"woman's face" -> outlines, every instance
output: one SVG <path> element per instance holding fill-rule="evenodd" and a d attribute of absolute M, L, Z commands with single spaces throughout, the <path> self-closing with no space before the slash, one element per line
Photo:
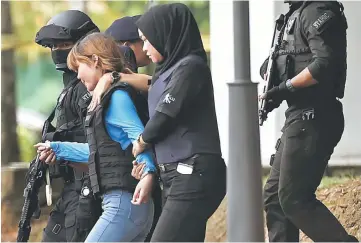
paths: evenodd
<path fill-rule="evenodd" d="M 86 64 L 88 63 L 78 62 L 78 76 L 77 76 L 86 87 L 88 91 L 93 91 L 95 88 L 99 80 L 102 76 L 102 70 L 98 67 L 97 66 L 97 60 L 90 65 Z"/>
<path fill-rule="evenodd" d="M 146 53 L 148 57 L 152 60 L 153 63 L 157 63 L 162 62 L 164 58 L 152 45 L 138 28 L 139 35 L 141 39 L 142 39 L 144 43 L 143 45 L 143 49 Z"/>

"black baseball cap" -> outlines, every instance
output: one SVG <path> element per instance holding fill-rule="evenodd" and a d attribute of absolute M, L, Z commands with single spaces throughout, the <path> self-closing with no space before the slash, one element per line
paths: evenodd
<path fill-rule="evenodd" d="M 138 28 L 135 24 L 135 23 L 141 16 L 142 15 L 138 15 L 134 16 L 127 16 L 116 20 L 111 24 L 109 28 L 105 30 L 105 34 L 112 36 L 116 41 L 130 41 L 139 39 Z"/>

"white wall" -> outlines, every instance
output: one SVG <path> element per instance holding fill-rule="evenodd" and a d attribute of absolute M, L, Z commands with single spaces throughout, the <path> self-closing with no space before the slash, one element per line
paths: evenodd
<path fill-rule="evenodd" d="M 226 162 L 228 161 L 228 117 L 229 117 L 228 106 L 229 100 L 227 82 L 232 82 L 234 79 L 234 68 L 233 61 L 234 57 L 233 32 L 233 4 L 232 0 L 218 1 L 211 0 L 210 5 L 210 33 L 211 37 L 210 41 L 211 51 L 211 65 L 215 98 L 216 111 L 221 142 L 221 147 L 223 156 Z"/>
<path fill-rule="evenodd" d="M 342 1 L 345 9 L 344 11 L 347 19 L 349 28 L 347 32 L 348 44 L 348 67 L 346 88 L 345 92 L 345 96 L 342 102 L 344 104 L 345 124 L 345 130 L 340 143 L 336 148 L 334 155 L 331 159 L 330 164 L 340 164 L 344 165 L 353 164 L 361 165 L 361 106 L 361 65 L 361 51 L 360 47 L 361 39 L 361 29 L 360 25 L 361 21 L 361 16 L 360 12 L 361 8 L 361 2 L 351 1 Z"/>
<path fill-rule="evenodd" d="M 361 123 L 361 117 L 359 108 L 361 104 L 361 83 L 359 80 L 360 73 L 359 58 L 361 55 L 361 50 L 358 43 L 361 43 L 361 30 L 360 26 L 361 20 L 361 2 L 349 1 L 342 1 L 345 8 L 345 13 L 349 24 L 348 35 L 348 77 L 345 96 L 343 100 L 346 122 L 345 131 L 342 139 L 330 161 L 331 165 L 343 165 L 356 164 L 361 165 L 361 128 L 357 125 Z M 217 114 L 222 147 L 223 156 L 228 162 L 228 120 L 229 114 L 228 107 L 228 91 L 227 82 L 234 82 L 234 70 L 233 57 L 238 54 L 233 52 L 233 5 L 231 0 L 219 1 L 221 0 L 211 0 L 210 4 L 211 62 Z M 271 42 L 274 26 L 274 21 L 279 14 L 287 12 L 288 6 L 281 1 L 259 0 L 252 0 L 250 3 L 250 31 L 251 53 L 251 78 L 253 82 L 260 82 L 259 87 L 259 91 L 263 86 L 262 81 L 259 75 L 259 68 L 262 63 L 268 54 Z M 270 114 L 268 119 L 260 129 L 261 135 L 261 147 L 262 165 L 268 166 L 270 156 L 274 151 L 275 142 L 280 135 L 280 131 L 284 121 L 284 112 L 287 104 L 283 104 L 277 111 Z"/>

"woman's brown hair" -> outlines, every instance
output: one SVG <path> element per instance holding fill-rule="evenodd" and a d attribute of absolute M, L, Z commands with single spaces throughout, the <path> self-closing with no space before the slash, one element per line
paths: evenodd
<path fill-rule="evenodd" d="M 102 33 L 93 33 L 88 35 L 81 40 L 77 42 L 71 50 L 67 58 L 67 66 L 72 70 L 76 72 L 78 71 L 78 62 L 85 63 L 89 65 L 94 64 L 94 60 L 92 59 L 93 55 L 98 55 L 98 67 L 102 69 L 104 73 L 114 71 L 129 73 L 130 71 L 125 66 L 124 57 L 119 47 L 113 38 Z"/>

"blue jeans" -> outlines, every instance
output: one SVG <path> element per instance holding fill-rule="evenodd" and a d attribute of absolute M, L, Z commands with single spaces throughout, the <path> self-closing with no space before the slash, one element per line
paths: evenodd
<path fill-rule="evenodd" d="M 133 205 L 131 202 L 132 194 L 123 190 L 113 190 L 106 193 L 102 196 L 102 206 L 103 212 L 95 225 L 84 242 L 118 242 L 123 241 L 132 242 L 143 242 L 150 230 L 152 225 L 154 210 L 154 206 L 151 198 L 148 202 L 140 205 Z"/>

